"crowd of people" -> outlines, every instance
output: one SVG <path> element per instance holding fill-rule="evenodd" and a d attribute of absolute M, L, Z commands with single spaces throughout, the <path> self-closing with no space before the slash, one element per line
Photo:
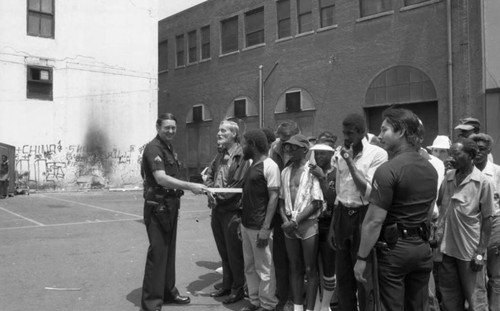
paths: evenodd
<path fill-rule="evenodd" d="M 178 180 L 178 161 L 171 142 L 176 130 L 176 120 L 171 114 L 161 115 L 157 122 L 158 135 L 145 149 L 143 159 L 143 175 L 145 179 L 145 222 L 150 240 L 143 289 L 142 310 L 160 310 L 163 303 L 189 303 L 189 297 L 181 296 L 175 286 L 175 240 L 178 210 L 182 189 L 207 194 L 211 215 L 211 226 L 222 265 L 223 277 L 210 296 L 223 298 L 222 303 L 229 305 L 248 297 L 249 302 L 241 311 L 291 310 L 295 311 L 366 310 L 500 310 L 500 166 L 494 164 L 491 152 L 493 139 L 480 131 L 478 119 L 466 118 L 456 127 L 457 139 L 452 142 L 447 136 L 439 135 L 427 149 L 422 146 L 425 128 L 420 118 L 408 109 L 390 108 L 383 112 L 380 135 L 367 134 L 365 118 L 360 114 L 348 114 L 342 122 L 343 141 L 337 144 L 337 136 L 326 130 L 313 138 L 302 135 L 297 124 L 289 119 L 275 129 L 256 129 L 241 133 L 237 122 L 226 120 L 220 123 L 217 135 L 217 152 L 204 177 L 204 185 Z"/>

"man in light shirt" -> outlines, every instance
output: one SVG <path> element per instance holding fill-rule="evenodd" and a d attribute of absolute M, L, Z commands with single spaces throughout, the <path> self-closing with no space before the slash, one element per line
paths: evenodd
<path fill-rule="evenodd" d="M 368 142 L 366 138 L 366 127 L 364 118 L 359 114 L 350 114 L 343 121 L 344 145 L 338 149 L 331 162 L 337 171 L 336 179 L 337 204 L 329 235 L 334 236 L 337 249 L 336 258 L 336 268 L 339 302 L 340 309 L 344 311 L 356 311 L 359 299 L 360 310 L 365 310 L 367 294 L 364 286 L 356 281 L 353 270 L 360 241 L 360 229 L 366 212 L 371 191 L 372 179 L 377 168 L 388 159 L 387 152 L 383 149 Z"/>

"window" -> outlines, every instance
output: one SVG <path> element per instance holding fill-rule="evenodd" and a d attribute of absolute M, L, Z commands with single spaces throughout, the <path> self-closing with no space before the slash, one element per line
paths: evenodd
<path fill-rule="evenodd" d="M 54 0 L 28 0 L 28 10 L 27 27 L 27 31 L 28 35 L 49 38 L 54 38 Z"/>
<path fill-rule="evenodd" d="M 204 26 L 206 27 L 201 28 L 201 59 L 208 59 L 211 57 L 210 54 L 210 26 Z"/>
<path fill-rule="evenodd" d="M 335 18 L 334 20 L 335 12 L 335 0 L 320 0 L 320 27 L 326 27 L 331 26 L 335 24 Z"/>
<path fill-rule="evenodd" d="M 392 0 L 360 0 L 361 17 L 367 16 L 379 13 L 388 11 L 392 9 Z"/>
<path fill-rule="evenodd" d="M 246 13 L 245 16 L 246 45 L 247 47 L 259 44 L 264 43 L 264 8 L 262 7 L 257 9 L 256 9 Z"/>
<path fill-rule="evenodd" d="M 203 120 L 203 106 L 201 105 L 195 105 L 197 106 L 193 106 L 193 122 L 202 122 Z"/>
<path fill-rule="evenodd" d="M 27 66 L 27 98 L 47 100 L 53 100 L 52 92 L 53 86 L 52 72 L 52 68 L 45 67 L 31 66 Z"/>
<path fill-rule="evenodd" d="M 180 35 L 176 36 L 176 65 L 177 67 L 186 65 L 185 64 L 185 54 L 184 39 L 184 35 Z"/>
<path fill-rule="evenodd" d="M 290 4 L 290 0 L 282 0 L 277 2 L 277 9 L 278 31 L 278 38 L 283 38 L 292 36 L 291 35 L 291 27 Z"/>
<path fill-rule="evenodd" d="M 234 101 L 234 117 L 239 118 L 243 118 L 247 116 L 246 109 L 246 99 L 240 99 Z"/>
<path fill-rule="evenodd" d="M 311 0 L 297 0 L 297 9 L 298 15 L 299 29 L 299 33 L 310 31 L 313 29 L 312 20 L 312 9 Z"/>
<path fill-rule="evenodd" d="M 286 112 L 300 112 L 301 110 L 301 93 L 300 91 L 296 91 L 294 92 L 286 93 L 285 101 L 286 103 Z"/>
<path fill-rule="evenodd" d="M 430 1 L 428 0 L 406 0 L 404 1 L 405 5 L 405 6 L 409 6 L 411 5 L 420 3 Z"/>
<path fill-rule="evenodd" d="M 158 59 L 158 71 L 163 71 L 168 70 L 168 41 L 162 41 L 164 42 L 160 42 L 159 46 Z"/>
<path fill-rule="evenodd" d="M 224 54 L 238 50 L 238 16 L 236 16 L 225 20 L 221 22 L 221 50 L 222 54 Z"/>
<path fill-rule="evenodd" d="M 193 63 L 197 61 L 197 37 L 196 30 L 188 33 L 188 61 L 189 63 Z"/>

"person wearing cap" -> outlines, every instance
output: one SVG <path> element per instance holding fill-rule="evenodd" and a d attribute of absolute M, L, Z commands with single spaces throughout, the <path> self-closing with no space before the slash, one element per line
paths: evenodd
<path fill-rule="evenodd" d="M 491 151 L 491 147 L 493 144 L 493 139 L 489 134 L 479 133 L 468 137 L 477 143 L 478 147 L 478 153 L 474 160 L 474 165 L 486 176 L 492 181 L 495 188 L 494 198 L 495 202 L 495 213 L 492 219 L 492 228 L 487 250 L 486 263 L 486 267 L 488 279 L 487 288 L 489 305 L 490 311 L 500 311 L 500 207 L 499 203 L 500 197 L 500 166 L 488 161 L 488 155 Z"/>
<path fill-rule="evenodd" d="M 432 145 L 427 147 L 431 152 L 432 155 L 438 158 L 443 162 L 449 157 L 449 149 L 451 145 L 451 142 L 447 135 L 438 135 L 434 140 Z"/>
<path fill-rule="evenodd" d="M 462 138 L 467 138 L 471 135 L 475 133 L 479 133 L 481 124 L 480 123 L 478 119 L 469 117 L 460 120 L 460 124 L 455 127 L 455 130 L 459 131 L 458 132 L 457 137 Z"/>
<path fill-rule="evenodd" d="M 464 302 L 468 302 L 470 310 L 486 311 L 488 308 L 487 303 L 484 274 L 485 257 L 490 236 L 493 216 L 495 212 L 494 193 L 494 185 L 473 163 L 478 153 L 478 146 L 473 140 L 466 138 L 451 145 L 450 153 L 454 160 L 454 168 L 448 171 L 439 192 L 437 203 L 440 208 L 436 235 L 439 246 L 439 251 L 444 255 L 438 271 L 439 279 L 439 286 L 442 296 L 442 305 L 444 310 L 464 310 Z"/>
<path fill-rule="evenodd" d="M 313 310 L 319 283 L 317 264 L 318 238 L 318 217 L 321 212 L 323 204 L 323 193 L 318 179 L 311 173 L 306 156 L 309 150 L 309 141 L 305 136 L 298 134 L 293 136 L 283 144 L 283 149 L 290 159 L 291 164 L 282 171 L 279 201 L 280 212 L 283 222 L 282 228 L 285 235 L 285 243 L 290 263 L 291 274 L 290 278 L 294 307 L 294 311 L 302 311 L 304 303 L 304 276 L 307 275 L 306 302 L 306 310 Z"/>
<path fill-rule="evenodd" d="M 277 292 L 276 294 L 279 300 L 277 308 L 279 310 L 286 308 L 290 305 L 289 301 L 291 298 L 289 274 L 290 276 L 289 260 L 285 246 L 285 240 L 283 231 L 281 227 L 282 223 L 282 220 L 278 210 L 273 221 L 275 223 L 273 235 L 273 259 L 276 270 L 277 288 Z M 292 137 L 300 132 L 298 124 L 292 120 L 283 120 L 278 126 L 276 132 L 277 140 L 270 146 L 269 157 L 276 162 L 281 172 L 290 162 L 288 157 L 285 153 L 282 145 Z"/>
<path fill-rule="evenodd" d="M 324 199 L 323 207 L 323 211 L 318 218 L 319 240 L 319 254 L 322 270 L 320 269 L 322 281 L 321 301 L 315 301 L 319 306 L 315 306 L 315 310 L 322 311 L 330 311 L 329 307 L 333 297 L 336 284 L 335 273 L 335 251 L 332 244 L 328 239 L 328 233 L 333 214 L 336 195 L 335 188 L 335 178 L 336 174 L 335 170 L 331 165 L 331 159 L 335 151 L 335 144 L 337 137 L 329 132 L 325 131 L 318 135 L 317 144 L 310 149 L 312 156 L 309 166 L 312 174 L 319 180 Z M 334 302 L 338 304 L 338 298 Z"/>
<path fill-rule="evenodd" d="M 350 114 L 342 122 L 343 127 L 344 143 L 336 152 L 332 159 L 332 163 L 336 170 L 336 189 L 338 205 L 336 207 L 329 233 L 330 239 L 334 236 L 336 247 L 336 269 L 339 306 L 341 310 L 355 311 L 359 302 L 360 310 L 366 310 L 368 292 L 363 284 L 357 282 L 353 271 L 360 240 L 360 229 L 368 206 L 370 194 L 372 190 L 372 178 L 377 168 L 383 163 L 387 161 L 387 152 L 378 146 L 370 144 L 366 138 L 366 127 L 364 117 L 359 114 Z"/>

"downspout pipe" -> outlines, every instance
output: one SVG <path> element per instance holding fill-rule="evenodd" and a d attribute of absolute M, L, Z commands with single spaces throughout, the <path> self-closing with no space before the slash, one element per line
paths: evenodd
<path fill-rule="evenodd" d="M 263 128 L 264 123 L 263 106 L 263 65 L 260 65 L 259 68 L 259 128 Z"/>
<path fill-rule="evenodd" d="M 447 62 L 448 80 L 448 102 L 449 124 L 449 138 L 453 137 L 453 131 L 454 127 L 453 124 L 454 120 L 453 97 L 453 61 L 452 56 L 453 58 L 452 47 L 452 22 L 451 17 L 452 19 L 451 8 L 451 0 L 446 0 L 447 27 L 447 46 L 448 58 Z"/>

